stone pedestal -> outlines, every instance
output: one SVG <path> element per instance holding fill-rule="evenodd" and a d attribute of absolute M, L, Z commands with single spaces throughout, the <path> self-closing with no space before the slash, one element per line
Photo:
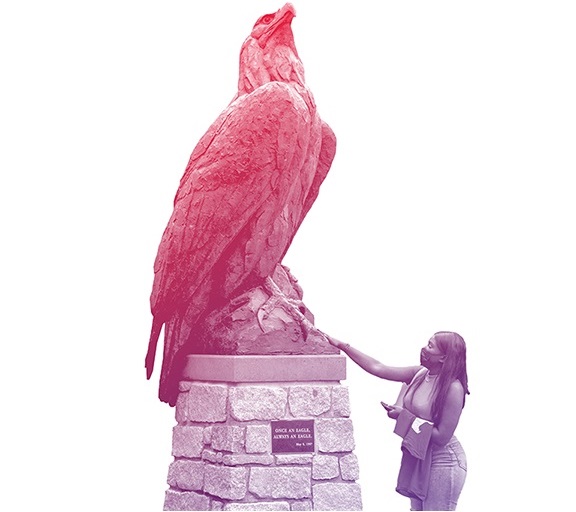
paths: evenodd
<path fill-rule="evenodd" d="M 168 488 L 165 499 L 164 510 L 325 510 L 361 510 L 358 462 L 354 452 L 354 440 L 348 393 L 348 389 L 339 383 L 345 378 L 346 360 L 342 355 L 246 355 L 242 356 L 190 355 L 186 366 L 176 407 L 177 424 L 173 431 L 173 460 L 168 471 Z M 300 430 L 300 420 L 313 427 Z M 307 437 L 306 443 L 298 443 L 297 437 Z M 283 444 L 278 441 L 279 436 L 286 438 Z M 277 428 L 281 419 L 284 429 Z"/>

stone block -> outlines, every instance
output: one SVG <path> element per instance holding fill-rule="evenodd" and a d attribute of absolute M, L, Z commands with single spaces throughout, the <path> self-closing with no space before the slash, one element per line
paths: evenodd
<path fill-rule="evenodd" d="M 204 428 L 204 432 L 203 441 L 205 445 L 209 445 L 211 444 L 212 434 L 212 426 L 207 426 L 205 427 Z"/>
<path fill-rule="evenodd" d="M 249 491 L 259 498 L 285 498 L 298 499 L 311 497 L 311 468 L 307 467 L 289 466 L 282 467 L 272 467 L 268 468 L 256 467 L 251 468 L 249 484 Z"/>
<path fill-rule="evenodd" d="M 271 430 L 270 425 L 246 425 L 246 432 L 245 449 L 247 453 L 269 453 L 271 450 Z"/>
<path fill-rule="evenodd" d="M 267 355 L 201 355 L 195 354 L 187 356 L 187 362 L 183 372 L 184 377 L 190 381 L 201 381 L 234 383 L 273 382 L 338 382 L 346 379 L 346 357 L 338 354 L 310 355 L 285 355 L 281 354 Z"/>
<path fill-rule="evenodd" d="M 313 455 L 311 454 L 282 454 L 276 455 L 276 464 L 281 465 L 308 465 L 312 463 L 312 459 Z"/>
<path fill-rule="evenodd" d="M 238 386 L 230 389 L 230 406 L 231 416 L 238 421 L 263 420 L 271 420 L 284 418 L 286 410 L 287 398 L 287 393 L 285 389 L 279 387 L 263 386 Z"/>
<path fill-rule="evenodd" d="M 223 453 L 221 452 L 217 452 L 213 450 L 209 449 L 205 449 L 202 453 L 202 460 L 217 464 L 218 464 L 222 463 L 223 459 Z"/>
<path fill-rule="evenodd" d="M 312 478 L 318 480 L 328 480 L 339 476 L 339 464 L 337 456 L 329 455 L 315 455 L 313 459 L 312 470 Z"/>
<path fill-rule="evenodd" d="M 231 452 L 238 452 L 243 450 L 245 438 L 245 427 L 234 425 L 215 425 L 212 427 L 211 438 L 211 447 L 215 450 L 219 450 Z"/>
<path fill-rule="evenodd" d="M 224 466 L 206 465 L 205 469 L 204 484 L 204 491 L 219 498 L 230 500 L 241 500 L 246 496 L 248 479 L 248 468 L 244 467 L 234 467 Z"/>
<path fill-rule="evenodd" d="M 187 491 L 198 490 L 202 490 L 204 481 L 204 464 L 198 461 L 182 460 L 177 460 L 170 463 L 168 474 L 168 483 L 171 487 Z"/>
<path fill-rule="evenodd" d="M 193 382 L 189 381 L 184 380 L 179 382 L 179 391 L 182 392 L 186 392 L 190 390 L 192 383 Z"/>
<path fill-rule="evenodd" d="M 269 454 L 231 454 L 227 455 L 224 455 L 222 459 L 223 464 L 228 465 L 234 466 L 239 465 L 264 465 L 268 466 L 274 464 L 274 457 Z"/>
<path fill-rule="evenodd" d="M 340 466 L 340 470 L 341 476 L 343 480 L 355 481 L 359 479 L 359 466 L 357 456 L 354 454 L 347 454 L 349 455 L 342 456 L 339 461 Z"/>
<path fill-rule="evenodd" d="M 178 424 L 182 424 L 188 421 L 188 392 L 182 392 L 178 395 L 175 407 L 175 417 Z"/>
<path fill-rule="evenodd" d="M 319 451 L 327 453 L 342 452 L 348 452 L 353 451 L 354 447 L 353 427 L 351 419 L 347 418 L 332 418 L 326 419 L 320 418 L 316 420 L 316 437 Z"/>
<path fill-rule="evenodd" d="M 224 508 L 224 503 L 220 501 L 215 500 L 211 500 L 210 506 L 210 510 L 213 511 L 222 511 Z"/>
<path fill-rule="evenodd" d="M 210 510 L 210 501 L 208 497 L 194 492 L 182 492 L 169 489 L 165 493 L 164 511 L 181 511 L 185 510 L 204 511 Z"/>
<path fill-rule="evenodd" d="M 290 511 L 290 506 L 288 502 L 278 501 L 274 502 L 265 502 L 243 503 L 230 503 L 224 506 L 224 511 L 245 511 L 249 512 L 266 511 Z"/>
<path fill-rule="evenodd" d="M 325 483 L 320 483 L 313 485 L 313 500 L 315 510 L 328 511 L 358 511 L 362 510 L 362 504 L 360 486 L 355 483 L 336 483 L 329 482 Z"/>
<path fill-rule="evenodd" d="M 303 385 L 301 386 L 291 386 L 289 393 L 289 406 L 291 414 L 295 417 L 304 417 L 317 416 L 330 410 L 331 404 L 331 392 L 330 387 L 326 386 Z"/>
<path fill-rule="evenodd" d="M 311 511 L 313 510 L 312 506 L 312 502 L 309 500 L 301 500 L 303 501 L 299 501 L 293 502 L 291 504 L 291 510 L 294 511 Z"/>
<path fill-rule="evenodd" d="M 341 386 L 335 386 L 332 390 L 332 412 L 335 417 L 349 417 L 351 413 L 349 396 L 349 392 L 347 387 Z"/>
<path fill-rule="evenodd" d="M 228 391 L 227 386 L 218 384 L 196 383 L 192 383 L 188 392 L 187 420 L 194 422 L 224 422 L 227 418 L 226 408 Z"/>
<path fill-rule="evenodd" d="M 175 457 L 180 457 L 195 458 L 200 457 L 203 449 L 204 441 L 204 427 L 186 426 L 177 425 L 173 428 L 172 451 L 172 455 Z"/>

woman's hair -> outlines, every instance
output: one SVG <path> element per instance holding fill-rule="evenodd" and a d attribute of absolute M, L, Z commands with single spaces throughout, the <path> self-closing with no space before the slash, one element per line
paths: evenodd
<path fill-rule="evenodd" d="M 441 331 L 434 334 L 434 338 L 438 347 L 446 357 L 439 373 L 437 384 L 437 389 L 432 406 L 432 417 L 436 423 L 439 420 L 445 404 L 446 398 L 450 385 L 456 380 L 460 381 L 464 390 L 464 398 L 462 406 L 464 407 L 466 394 L 470 394 L 468 387 L 468 381 L 466 363 L 466 345 L 464 340 L 458 333 L 447 331 Z"/>
<path fill-rule="evenodd" d="M 450 386 L 455 380 L 459 380 L 463 387 L 464 391 L 464 400 L 462 406 L 464 407 L 466 394 L 470 394 L 468 387 L 468 382 L 466 364 L 466 346 L 463 338 L 458 333 L 447 331 L 441 331 L 434 334 L 435 339 L 438 347 L 446 357 L 438 376 L 436 387 L 431 409 L 432 419 L 436 424 L 439 420 L 445 404 L 447 394 Z M 415 379 L 409 392 L 413 394 L 424 380 L 426 373 L 424 372 Z"/>

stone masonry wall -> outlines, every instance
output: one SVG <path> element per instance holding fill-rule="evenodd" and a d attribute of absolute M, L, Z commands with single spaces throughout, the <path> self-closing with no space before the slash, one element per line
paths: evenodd
<path fill-rule="evenodd" d="M 177 424 L 173 430 L 172 462 L 168 472 L 168 483 L 170 487 L 166 492 L 164 510 L 222 510 L 226 511 L 293 510 L 358 510 L 362 508 L 360 486 L 355 482 L 359 477 L 358 461 L 354 453 L 354 440 L 348 393 L 348 389 L 337 382 L 322 383 L 234 384 L 183 381 L 180 385 L 180 393 L 176 407 Z M 271 420 L 315 419 L 315 453 L 283 454 L 272 454 Z"/>

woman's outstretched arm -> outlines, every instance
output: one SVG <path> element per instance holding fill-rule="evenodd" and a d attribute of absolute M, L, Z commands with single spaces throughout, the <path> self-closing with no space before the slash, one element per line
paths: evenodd
<path fill-rule="evenodd" d="M 371 357 L 348 344 L 334 338 L 330 336 L 326 335 L 330 343 L 337 348 L 341 350 L 357 364 L 367 372 L 380 378 L 393 381 L 409 383 L 417 372 L 422 366 L 396 367 L 388 366 Z"/>

